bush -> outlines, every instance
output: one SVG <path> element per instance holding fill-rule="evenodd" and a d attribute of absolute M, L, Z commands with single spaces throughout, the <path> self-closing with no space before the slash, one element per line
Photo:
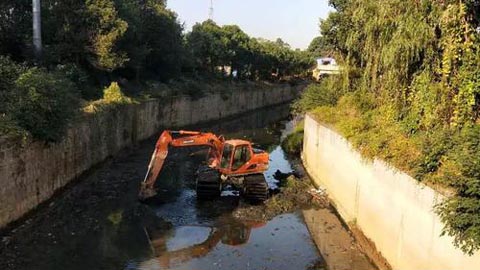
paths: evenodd
<path fill-rule="evenodd" d="M 78 66 L 74 64 L 66 64 L 62 65 L 58 65 L 56 68 L 57 72 L 63 74 L 61 75 L 75 84 L 76 88 L 80 90 L 81 97 L 86 100 L 92 100 L 101 98 L 102 91 L 96 87 L 92 86 L 92 80 L 88 74 L 83 69 Z"/>
<path fill-rule="evenodd" d="M 58 74 L 49 73 L 42 69 L 36 68 L 31 68 L 19 76 L 15 83 L 16 93 L 9 96 L 8 110 L 16 124 L 29 132 L 36 138 L 49 142 L 59 141 L 65 132 L 69 122 L 74 116 L 78 108 L 78 94 L 75 85 L 71 82 Z"/>
<path fill-rule="evenodd" d="M 15 87 L 15 81 L 24 70 L 23 66 L 17 64 L 12 61 L 7 57 L 0 56 L 0 114 L 7 114 L 7 105 Z"/>
<path fill-rule="evenodd" d="M 319 106 L 332 106 L 336 104 L 338 100 L 342 94 L 340 86 L 339 88 L 340 79 L 336 77 L 329 77 L 324 79 L 319 83 L 310 84 L 305 90 L 300 99 L 295 102 L 293 106 L 294 111 L 301 113 L 317 108 Z"/>
<path fill-rule="evenodd" d="M 301 153 L 303 146 L 303 138 L 304 132 L 303 125 L 303 121 L 297 125 L 294 131 L 285 138 L 282 142 L 282 147 L 284 151 L 291 155 L 298 155 Z"/>
<path fill-rule="evenodd" d="M 449 198 L 441 204 L 436 209 L 442 220 L 446 225 L 442 233 L 454 237 L 454 242 L 457 246 L 461 247 L 464 252 L 471 254 L 480 248 L 480 157 L 478 156 L 480 152 L 480 125 L 464 128 L 454 136 L 454 142 L 455 147 L 448 152 L 445 164 L 439 173 L 447 184 L 455 188 L 457 196 Z"/>
<path fill-rule="evenodd" d="M 117 82 L 112 82 L 109 87 L 105 88 L 104 90 L 103 99 L 106 103 L 121 104 L 131 103 L 131 99 L 126 96 L 125 96 Z"/>

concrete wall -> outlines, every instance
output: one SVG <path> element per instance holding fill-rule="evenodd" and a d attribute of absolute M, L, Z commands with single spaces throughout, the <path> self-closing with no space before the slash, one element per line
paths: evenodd
<path fill-rule="evenodd" d="M 160 100 L 151 100 L 141 104 L 122 107 L 116 110 L 91 115 L 68 130 L 67 134 L 61 143 L 47 145 L 41 142 L 22 142 L 0 137 L 0 228 L 21 217 L 41 203 L 48 199 L 59 189 L 78 177 L 93 166 L 116 154 L 122 149 L 154 135 L 163 128 L 172 128 L 210 121 L 264 107 L 289 101 L 296 97 L 301 87 L 292 87 L 288 85 L 273 86 L 268 89 L 254 89 L 242 91 L 232 91 L 228 96 L 217 94 L 210 95 L 193 101 L 188 97 L 179 97 Z"/>
<path fill-rule="evenodd" d="M 326 188 L 336 208 L 348 225 L 355 226 L 376 245 L 377 250 L 386 258 L 393 268 L 405 270 L 412 269 L 432 270 L 461 269 L 480 269 L 480 253 L 470 256 L 464 254 L 452 244 L 452 238 L 445 236 L 440 236 L 443 225 L 433 210 L 434 206 L 444 198 L 439 193 L 383 162 L 378 159 L 372 162 L 363 160 L 360 156 L 342 136 L 317 122 L 307 114 L 305 122 L 304 152 L 302 157 L 307 170 L 317 184 Z"/>

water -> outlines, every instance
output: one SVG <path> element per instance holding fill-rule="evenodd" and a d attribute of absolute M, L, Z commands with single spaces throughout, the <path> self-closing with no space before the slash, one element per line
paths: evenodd
<path fill-rule="evenodd" d="M 294 214 L 286 214 L 277 217 L 266 224 L 248 225 L 234 222 L 220 225 L 219 227 L 187 226 L 176 227 L 167 238 L 156 239 L 153 245 L 155 256 L 141 260 L 133 260 L 128 263 L 127 269 L 306 269 L 318 256 L 316 249 L 311 244 L 308 231 L 298 216 Z"/>
<path fill-rule="evenodd" d="M 3 242 L 0 246 L 0 269 L 141 269 L 305 269 L 314 264 L 321 265 L 323 261 L 311 239 L 301 214 L 295 213 L 281 215 L 266 223 L 234 219 L 231 214 L 241 199 L 233 192 L 224 192 L 222 198 L 209 202 L 198 202 L 195 196 L 193 174 L 203 157 L 199 149 L 172 151 L 159 178 L 159 196 L 153 205 L 141 205 L 136 199 L 139 183 L 143 177 L 155 141 L 152 139 L 100 167 L 54 200 L 13 231 L 3 236 Z M 270 168 L 265 174 L 270 187 L 275 188 L 276 181 L 271 175 L 278 169 L 284 172 L 292 171 L 291 165 L 279 145 L 282 137 L 290 127 L 288 116 L 289 106 L 279 106 L 214 123 L 190 128 L 222 134 L 227 138 L 239 138 L 251 140 L 259 147 L 270 152 Z"/>

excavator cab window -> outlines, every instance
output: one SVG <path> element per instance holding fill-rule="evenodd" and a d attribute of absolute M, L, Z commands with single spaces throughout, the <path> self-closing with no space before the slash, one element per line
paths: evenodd
<path fill-rule="evenodd" d="M 240 145 L 235 148 L 235 152 L 234 154 L 232 166 L 232 170 L 237 170 L 242 166 L 249 161 L 251 157 L 249 145 Z"/>
<path fill-rule="evenodd" d="M 221 165 L 220 163 L 221 168 L 225 168 L 226 169 L 230 166 L 230 162 L 233 149 L 233 146 L 230 144 L 225 144 L 223 148 L 223 151 L 221 161 Z"/>

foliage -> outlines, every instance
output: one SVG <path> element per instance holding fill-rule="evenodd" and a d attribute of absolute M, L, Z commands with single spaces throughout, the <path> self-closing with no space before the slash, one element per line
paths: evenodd
<path fill-rule="evenodd" d="M 21 127 L 29 132 L 36 138 L 50 142 L 59 141 L 66 130 L 70 119 L 75 115 L 77 108 L 77 90 L 73 83 L 54 73 L 48 73 L 44 70 L 37 68 L 31 68 L 19 76 L 15 83 L 16 84 L 15 91 L 9 98 L 8 110 L 17 124 Z"/>
<path fill-rule="evenodd" d="M 70 81 L 75 84 L 76 88 L 80 90 L 81 97 L 86 100 L 98 99 L 100 97 L 98 89 L 93 85 L 91 77 L 88 72 L 83 69 L 77 65 L 69 63 L 67 64 L 60 64 L 55 67 L 55 71 L 66 79 Z"/>
<path fill-rule="evenodd" d="M 9 58 L 1 56 L 0 57 L 0 114 L 5 114 L 7 111 L 7 106 L 11 96 L 14 91 L 15 85 L 15 81 L 24 70 L 22 66 L 15 63 Z"/>
<path fill-rule="evenodd" d="M 52 0 L 42 0 L 42 15 L 44 56 L 41 65 L 47 68 L 54 66 L 71 64 L 90 74 L 89 78 L 98 86 L 102 86 L 120 77 L 139 82 L 143 79 L 167 81 L 181 76 L 183 72 L 206 75 L 216 74 L 223 67 L 229 67 L 237 71 L 238 77 L 249 79 L 271 79 L 305 73 L 313 64 L 309 54 L 291 49 L 287 44 L 280 40 L 272 42 L 251 38 L 236 25 L 219 26 L 210 20 L 195 25 L 190 33 L 183 35 L 183 26 L 178 22 L 176 14 L 167 8 L 165 0 L 87 0 L 83 1 L 71 0 L 60 1 Z M 32 38 L 31 23 L 31 1 L 19 0 L 14 3 L 0 3 L 0 55 L 11 55 L 15 60 L 31 62 L 32 49 L 30 43 Z M 101 95 L 101 91 L 84 95 L 90 97 Z"/>
<path fill-rule="evenodd" d="M 465 252 L 471 253 L 480 248 L 480 226 L 478 212 L 480 197 L 478 192 L 480 155 L 478 155 L 480 103 L 480 77 L 479 8 L 478 1 L 466 1 L 388 0 L 384 1 L 364 0 L 330 0 L 336 11 L 320 24 L 321 36 L 311 44 L 311 52 L 330 52 L 343 61 L 343 74 L 333 83 L 331 78 L 309 88 L 296 103 L 296 111 L 314 110 L 315 117 L 330 124 L 347 137 L 367 157 L 379 157 L 414 176 L 419 180 L 453 189 L 455 194 L 438 207 L 437 211 L 445 224 L 444 233 L 453 236 L 456 244 Z"/>
<path fill-rule="evenodd" d="M 174 12 L 168 9 L 165 0 L 41 0 L 43 53 L 41 61 L 33 61 L 31 20 L 32 16 L 31 1 L 27 0 L 3 1 L 0 6 L 0 127 L 2 134 L 18 130 L 29 133 L 38 139 L 57 141 L 72 117 L 70 113 L 79 109 L 78 96 L 88 104 L 105 106 L 132 102 L 127 96 L 142 96 L 141 89 L 148 87 L 146 82 L 154 82 L 159 85 L 172 85 L 168 95 L 186 94 L 195 98 L 201 97 L 205 91 L 197 82 L 203 78 L 219 77 L 225 80 L 225 74 L 218 76 L 220 70 L 230 68 L 237 71 L 236 79 L 267 80 L 278 80 L 304 74 L 312 63 L 310 56 L 305 52 L 293 50 L 283 41 L 267 41 L 251 38 L 236 25 L 217 26 L 212 20 L 195 25 L 190 33 L 184 34 L 182 25 Z M 191 77 L 181 87 L 175 85 L 186 76 Z M 40 80 L 38 86 L 33 83 L 34 79 Z M 116 81 L 121 82 L 123 93 L 120 89 Z M 110 85 L 103 93 L 103 87 Z"/>
<path fill-rule="evenodd" d="M 291 155 L 299 155 L 303 147 L 303 139 L 304 131 L 303 127 L 305 122 L 301 121 L 303 122 L 298 123 L 292 133 L 288 135 L 287 136 L 282 142 L 282 147 L 284 151 Z"/>
<path fill-rule="evenodd" d="M 125 34 L 119 42 L 120 49 L 128 54 L 129 60 L 121 73 L 124 77 L 132 78 L 131 74 L 135 74 L 135 78 L 138 82 L 142 77 L 148 77 L 143 73 L 146 71 L 151 74 L 158 76 L 163 80 L 167 80 L 178 75 L 182 69 L 184 47 L 182 34 L 183 28 L 177 21 L 177 17 L 175 13 L 167 9 L 164 1 L 158 0 L 143 1 L 139 0 L 116 0 L 120 15 L 128 24 L 128 28 Z"/>
<path fill-rule="evenodd" d="M 118 17 L 118 13 L 115 7 L 113 0 L 86 0 L 86 6 L 87 10 L 91 15 L 90 21 L 96 31 L 95 31 L 93 39 L 93 52 L 96 56 L 94 63 L 99 68 L 108 70 L 110 71 L 122 66 L 128 59 L 126 53 L 115 51 L 116 42 L 123 36 L 127 29 L 128 23 Z"/>
<path fill-rule="evenodd" d="M 300 74 L 311 67 L 313 64 L 313 60 L 309 54 L 303 51 L 292 50 L 289 45 L 285 43 L 280 39 L 273 41 L 251 38 L 241 30 L 238 26 L 232 25 L 228 25 L 221 27 L 210 20 L 195 25 L 192 30 L 186 37 L 188 49 L 193 58 L 193 63 L 194 69 L 200 69 L 215 73 L 217 68 L 230 67 L 238 72 L 238 76 L 242 78 L 257 79 L 269 79 Z"/>
<path fill-rule="evenodd" d="M 104 90 L 103 99 L 106 103 L 123 104 L 127 103 L 131 103 L 131 99 L 125 96 L 117 82 L 112 82 L 109 87 L 105 88 Z"/>
<path fill-rule="evenodd" d="M 16 60 L 20 59 L 25 48 L 24 42 L 26 37 L 25 34 L 31 26 L 30 22 L 31 18 L 31 1 L 27 0 L 18 0 L 14 1 L 0 1 L 0 55 L 7 55 L 14 58 Z M 30 9 L 28 12 L 24 11 Z"/>
<path fill-rule="evenodd" d="M 0 120 L 0 134 L 22 133 L 18 132 L 19 128 L 12 119 L 9 112 L 9 105 L 15 92 L 15 81 L 24 70 L 24 67 L 13 62 L 10 58 L 6 57 L 0 56 Z"/>
<path fill-rule="evenodd" d="M 339 83 L 340 79 L 339 77 L 329 77 L 317 83 L 312 83 L 306 88 L 302 94 L 302 98 L 297 100 L 293 105 L 294 112 L 301 113 L 312 110 L 319 106 L 334 106 L 343 93 L 335 86 Z"/>
<path fill-rule="evenodd" d="M 443 181 L 452 186 L 457 190 L 457 196 L 440 204 L 437 210 L 442 220 L 446 224 L 443 233 L 454 237 L 456 245 L 462 248 L 464 252 L 471 254 L 480 248 L 480 235 L 478 222 L 480 219 L 480 164 L 477 157 L 480 150 L 480 126 L 466 127 L 453 136 L 453 143 L 454 147 L 445 155 L 445 165 L 439 171 L 442 175 Z"/>

